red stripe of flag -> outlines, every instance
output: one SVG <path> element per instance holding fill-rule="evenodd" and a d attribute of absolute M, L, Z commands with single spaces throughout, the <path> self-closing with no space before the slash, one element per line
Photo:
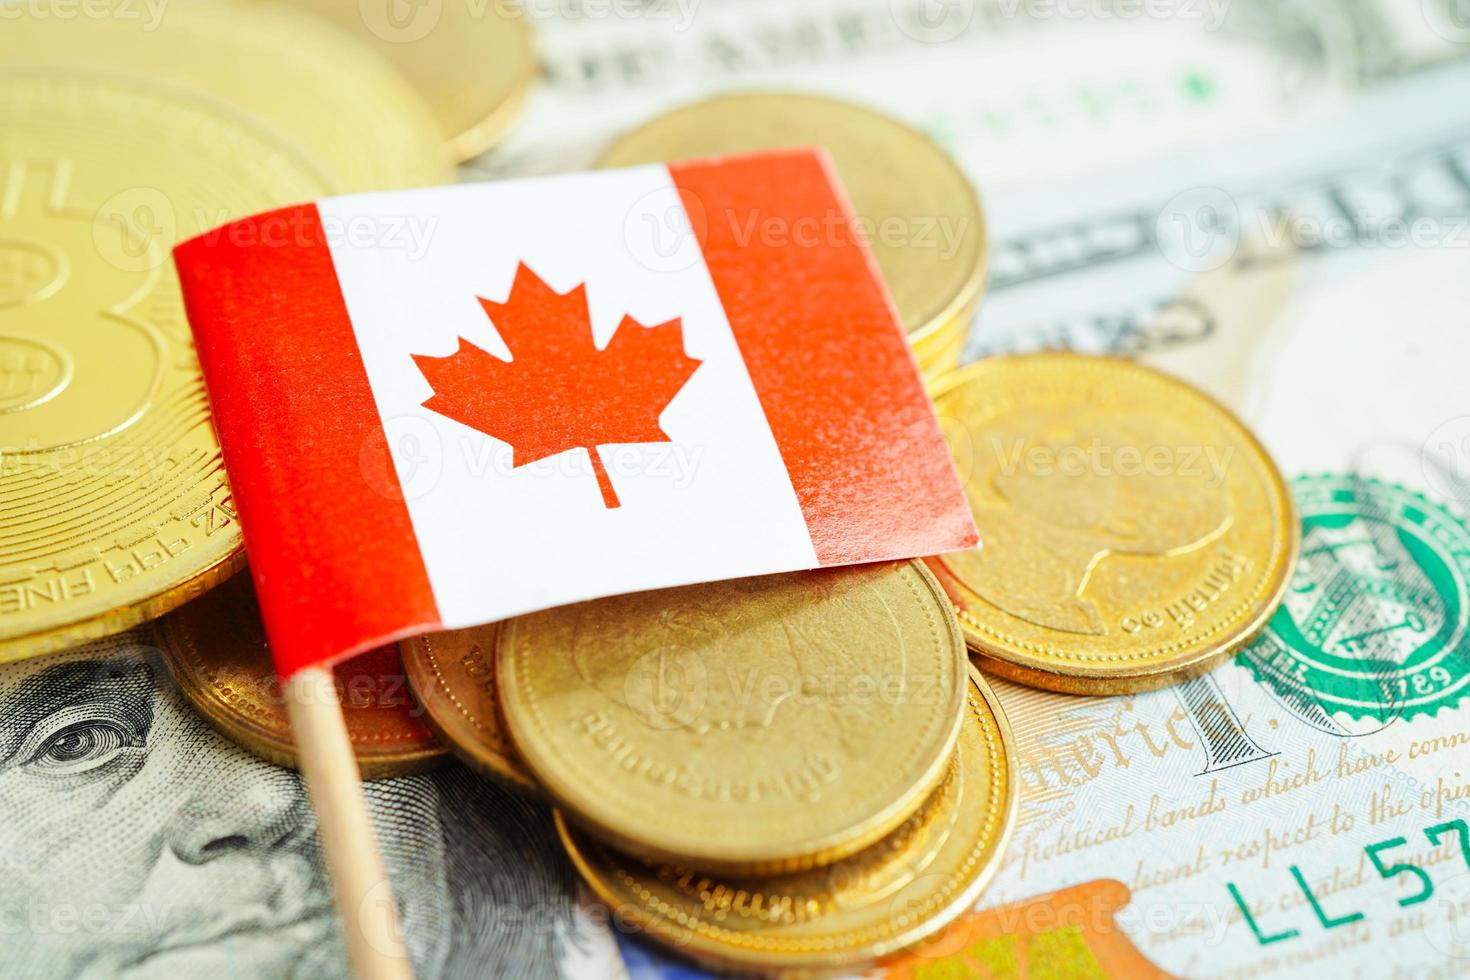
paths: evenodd
<path fill-rule="evenodd" d="M 238 507 L 254 579 L 278 671 L 285 678 L 306 666 L 343 658 L 398 637 L 438 626 L 440 618 L 315 205 L 304 205 L 255 216 L 184 243 L 175 251 L 184 295 Z"/>
<path fill-rule="evenodd" d="M 870 559 L 874 553 L 925 555 L 974 547 L 977 541 L 967 508 L 953 505 L 964 498 L 892 303 L 868 249 L 858 239 L 851 211 L 825 153 L 797 152 L 677 164 L 668 167 L 700 238 L 707 265 L 797 495 L 819 562 L 828 566 Z"/>

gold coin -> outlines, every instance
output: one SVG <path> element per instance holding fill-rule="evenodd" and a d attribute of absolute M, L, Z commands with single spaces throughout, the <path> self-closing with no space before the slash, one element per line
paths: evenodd
<path fill-rule="evenodd" d="M 965 686 L 965 649 L 942 590 L 919 561 L 735 580 L 594 601 L 511 620 L 503 626 L 496 655 L 504 716 L 517 750 L 548 796 L 573 818 L 626 851 L 654 860 L 673 860 L 732 871 L 790 870 L 834 861 L 878 840 L 908 817 L 942 777 L 960 725 Z"/>
<path fill-rule="evenodd" d="M 987 359 L 962 370 L 939 388 L 935 403 L 979 526 L 982 548 L 929 559 L 954 602 L 967 641 L 997 675 L 1064 693 L 1107 694 L 1156 688 L 1203 672 L 1247 643 L 1280 603 L 1299 547 L 1299 526 L 1289 493 L 1273 461 L 1249 431 L 1226 409 L 1182 382 L 1126 360 L 1057 353 Z"/>
<path fill-rule="evenodd" d="M 169 3 L 152 23 L 148 5 L 105 0 L 114 6 L 109 16 L 28 16 L 4 21 L 8 44 L 0 64 L 72 69 L 122 74 L 181 86 L 231 102 L 300 143 L 336 181 L 340 190 L 373 190 L 452 182 L 453 169 L 431 114 L 405 80 L 387 63 L 332 26 L 280 3 L 234 1 Z M 200 231 L 226 220 L 213 212 Z M 231 166 L 238 171 L 254 163 L 243 156 Z"/>
<path fill-rule="evenodd" d="M 503 133 L 523 104 L 537 68 L 529 23 L 517 4 L 464 2 L 399 4 L 393 2 L 345 3 L 340 0 L 291 0 L 295 5 L 329 19 L 393 63 L 422 96 L 433 113 L 451 156 L 458 162 L 483 154 Z"/>
<path fill-rule="evenodd" d="M 300 147 L 227 104 L 168 87 L 108 76 L 0 69 L 0 488 L 0 662 L 56 649 L 155 617 L 239 568 L 241 541 L 169 252 L 171 244 L 228 218 L 333 192 L 335 184 Z"/>
<path fill-rule="evenodd" d="M 500 716 L 495 657 L 498 624 L 489 626 L 409 638 L 400 644 L 405 670 L 410 686 L 425 711 L 425 719 L 450 749 L 472 768 L 527 792 L 540 793 L 536 784 L 517 755 Z"/>
<path fill-rule="evenodd" d="M 941 381 L 958 367 L 968 339 L 968 327 L 977 307 L 973 305 L 959 316 L 954 324 L 935 334 L 927 346 L 914 348 L 915 357 L 926 385 L 932 386 Z"/>
<path fill-rule="evenodd" d="M 733 878 L 677 867 L 648 865 L 626 857 L 569 828 L 558 812 L 557 829 L 574 863 L 594 891 L 622 921 L 630 922 L 676 951 L 717 970 L 805 975 L 856 969 L 902 951 L 939 932 L 972 908 L 997 868 L 1014 821 L 1017 802 L 1016 767 L 1010 731 L 1000 705 L 980 675 L 972 669 L 965 724 L 942 785 L 902 826 L 874 845 L 829 867 L 780 876 Z"/>
<path fill-rule="evenodd" d="M 920 345 L 949 326 L 978 300 L 984 279 L 987 244 L 984 215 L 973 187 L 952 159 L 929 138 L 895 120 L 860 106 L 830 98 L 786 93 L 745 93 L 717 97 L 672 111 L 619 138 L 601 155 L 599 166 L 612 167 L 819 144 L 829 149 L 913 345 Z"/>
<path fill-rule="evenodd" d="M 186 698 L 212 726 L 237 744 L 275 764 L 296 767 L 296 751 L 282 685 L 277 677 L 249 574 L 241 574 L 158 620 L 155 630 L 167 666 Z M 420 710 L 410 694 L 398 649 L 389 645 L 337 665 L 333 672 L 347 730 L 364 779 L 386 778 L 424 771 L 442 761 L 448 754 L 421 719 Z"/>

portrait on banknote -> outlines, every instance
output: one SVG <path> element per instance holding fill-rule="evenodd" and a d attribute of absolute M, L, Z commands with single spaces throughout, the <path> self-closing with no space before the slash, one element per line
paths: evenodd
<path fill-rule="evenodd" d="M 7 977 L 117 976 L 138 978 L 204 976 L 218 970 L 245 977 L 346 977 L 311 808 L 298 774 L 259 760 L 219 737 L 183 702 L 143 633 L 0 669 L 1 710 L 0 876 L 7 884 L 0 906 Z M 560 964 L 606 956 L 608 940 L 577 911 L 573 872 L 560 853 L 543 807 L 448 764 L 431 773 L 368 783 L 366 790 L 388 872 L 394 881 L 410 952 L 421 977 L 558 977 Z"/>

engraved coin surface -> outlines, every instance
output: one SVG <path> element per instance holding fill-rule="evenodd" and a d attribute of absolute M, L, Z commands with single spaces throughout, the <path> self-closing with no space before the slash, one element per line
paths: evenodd
<path fill-rule="evenodd" d="M 1272 459 L 1246 428 L 1227 410 L 1181 381 L 1126 360 L 1057 353 L 987 359 L 956 373 L 936 394 L 936 406 L 980 530 L 982 548 L 928 560 L 953 600 L 967 641 L 995 673 L 1031 685 L 1069 693 L 1104 694 L 1162 686 L 1202 672 L 1241 648 L 1262 628 L 1281 600 L 1299 547 L 1300 532 L 1290 495 Z"/>
<path fill-rule="evenodd" d="M 736 580 L 611 598 L 526 616 L 503 624 L 497 654 L 502 709 L 516 748 L 542 787 L 568 815 L 621 848 L 641 856 L 728 870 L 788 870 L 830 862 L 874 842 L 909 816 L 941 778 L 960 726 L 967 668 L 963 644 L 942 590 L 920 562 L 903 562 Z"/>
<path fill-rule="evenodd" d="M 928 137 L 887 116 L 845 101 L 791 93 L 741 93 L 708 99 L 664 114 L 616 140 L 599 159 L 600 166 L 613 167 L 819 144 L 829 150 L 922 366 L 928 370 L 936 358 L 951 357 L 953 334 L 965 331 L 983 286 L 987 241 L 984 215 L 973 187 L 954 161 Z M 799 234 L 799 229 L 751 228 L 753 234 Z"/>
<path fill-rule="evenodd" d="M 487 150 L 506 130 L 523 103 L 537 69 L 529 21 L 516 3 L 437 3 L 397 4 L 391 0 L 355 3 L 338 0 L 290 0 L 295 5 L 327 18 L 362 43 L 368 44 L 403 73 L 431 109 L 452 158 L 462 162 Z"/>
<path fill-rule="evenodd" d="M 228 0 L 168 3 L 151 26 L 127 14 L 142 8 L 116 0 L 102 0 L 115 8 L 109 16 L 20 16 L 5 19 L 6 46 L 0 64 L 104 72 L 175 85 L 230 102 L 301 145 L 333 176 L 340 190 L 391 189 L 452 182 L 453 170 L 433 117 L 411 86 L 386 62 L 331 25 L 279 2 Z M 201 231 L 243 214 L 234 214 L 202 222 Z M 240 157 L 233 169 L 248 167 L 251 158 Z"/>
<path fill-rule="evenodd" d="M 156 633 L 170 671 L 186 698 L 214 728 L 249 751 L 279 765 L 296 767 L 296 753 L 283 688 L 276 674 L 249 574 L 241 574 L 157 621 Z M 334 675 L 348 733 L 364 778 L 384 778 L 420 772 L 437 764 L 448 754 L 419 716 L 421 712 L 409 690 L 397 647 L 383 647 L 336 665 Z"/>
<path fill-rule="evenodd" d="M 400 642 L 405 672 L 429 724 L 449 748 L 471 767 L 524 791 L 539 792 L 533 779 L 516 753 L 500 715 L 495 655 L 498 624 L 484 627 L 413 637 Z"/>
<path fill-rule="evenodd" d="M 716 969 L 764 973 L 850 971 L 904 950 L 933 935 L 971 909 L 998 866 L 1014 819 L 1017 791 L 1011 734 L 1001 708 L 979 673 L 973 670 L 958 746 L 939 787 L 906 822 L 876 844 L 828 867 L 779 876 L 735 877 L 674 866 L 651 865 L 619 854 L 558 818 L 558 830 L 578 870 L 614 913 L 680 953 Z"/>
<path fill-rule="evenodd" d="M 0 68 L 0 661 L 56 649 L 153 618 L 238 568 L 241 540 L 169 251 L 174 242 L 230 218 L 334 192 L 336 185 L 301 148 L 232 107 L 178 89 L 108 76 Z"/>

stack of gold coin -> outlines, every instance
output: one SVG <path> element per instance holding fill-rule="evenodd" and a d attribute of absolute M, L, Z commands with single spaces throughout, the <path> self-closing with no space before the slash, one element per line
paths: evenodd
<path fill-rule="evenodd" d="M 905 948 L 941 929 L 973 904 L 996 865 L 1013 817 L 1015 789 L 1008 728 L 984 680 L 967 665 L 963 641 L 940 585 L 920 561 L 741 580 L 605 599 L 405 644 L 405 668 L 432 724 L 459 754 L 482 771 L 545 796 L 557 806 L 562 840 L 590 885 L 615 911 L 682 953 L 719 968 L 770 971 L 854 968 Z"/>
<path fill-rule="evenodd" d="M 424 712 L 424 720 L 465 763 L 482 774 L 523 792 L 539 794 L 538 786 L 521 761 L 507 733 L 500 713 L 495 655 L 499 626 L 492 626 L 409 638 L 400 645 L 407 679 Z"/>
<path fill-rule="evenodd" d="M 825 867 L 777 876 L 708 872 L 684 864 L 650 863 L 619 852 L 558 815 L 558 832 L 583 877 L 622 922 L 630 923 L 677 953 L 718 970 L 784 975 L 813 975 L 856 970 L 899 953 L 932 936 L 973 907 L 999 865 L 1016 812 L 1016 767 L 1009 728 L 999 705 L 978 671 L 971 668 L 960 739 L 939 787 L 897 829 L 865 849 Z M 724 833 L 726 827 L 708 827 L 710 834 Z"/>
<path fill-rule="evenodd" d="M 453 175 L 435 122 L 408 84 L 386 63 L 327 24 L 273 4 L 176 4 L 150 25 L 137 5 L 90 7 L 87 16 L 54 16 L 44 6 L 6 18 L 0 68 L 0 276 L 0 483 L 0 584 L 0 661 L 45 652 L 149 620 L 228 577 L 240 564 L 241 541 L 169 252 L 175 243 L 230 219 L 343 191 L 448 181 Z"/>
<path fill-rule="evenodd" d="M 1299 547 L 1300 526 L 1283 479 L 1267 452 L 1230 412 L 1184 382 L 1123 359 L 1052 353 L 986 359 L 940 382 L 935 401 L 981 535 L 982 549 L 933 557 L 931 566 L 952 598 L 968 645 L 995 674 L 1026 684 L 1066 693 L 1112 694 L 1164 686 L 1204 672 L 1245 645 L 1262 628 L 1284 595 Z"/>
<path fill-rule="evenodd" d="M 828 149 L 851 199 L 858 227 L 868 240 L 892 296 L 921 370 L 928 380 L 956 367 L 983 290 L 987 248 L 985 220 L 977 194 L 957 164 L 931 139 L 891 118 L 858 105 L 823 97 L 785 93 L 745 93 L 717 97 L 672 111 L 618 138 L 602 155 L 598 163 L 605 168 L 817 144 Z"/>
<path fill-rule="evenodd" d="M 432 111 L 451 158 L 461 162 L 483 153 L 504 133 L 523 102 L 534 77 L 536 64 L 528 20 L 517 3 L 415 3 L 398 8 L 392 3 L 345 3 L 340 0 L 289 0 L 294 5 L 329 20 L 389 60 L 417 90 Z"/>
<path fill-rule="evenodd" d="M 264 759 L 282 766 L 296 767 L 296 751 L 284 695 L 272 660 L 249 575 L 241 574 L 157 621 L 155 633 L 167 666 L 185 699 L 220 733 Z M 425 723 L 409 690 L 397 648 L 387 646 L 338 665 L 333 671 L 346 725 L 364 779 L 406 775 L 436 766 L 448 754 Z"/>

